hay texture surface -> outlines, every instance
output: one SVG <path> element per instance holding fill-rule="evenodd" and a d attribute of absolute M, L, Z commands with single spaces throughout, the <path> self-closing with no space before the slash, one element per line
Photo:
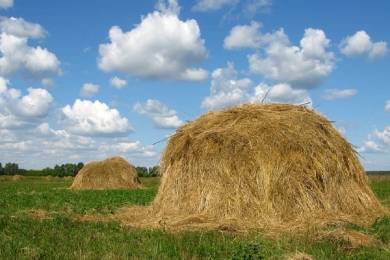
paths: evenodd
<path fill-rule="evenodd" d="M 94 189 L 98 190 L 111 189 L 136 189 L 142 187 L 137 175 L 136 169 L 124 159 L 121 157 L 116 156 L 107 159 L 103 161 L 96 162 L 92 162 L 84 166 L 79 172 L 74 179 L 71 189 Z"/>
<path fill-rule="evenodd" d="M 22 180 L 25 178 L 21 175 L 13 175 L 12 178 L 13 181 L 17 181 Z"/>
<path fill-rule="evenodd" d="M 354 150 L 326 118 L 314 111 L 301 106 L 282 104 L 247 104 L 222 111 L 210 112 L 191 122 L 177 129 L 177 133 L 170 138 L 162 154 L 161 167 L 162 178 L 158 193 L 150 207 L 144 210 L 129 209 L 118 218 L 127 224 L 140 227 L 152 226 L 165 228 L 224 229 L 237 230 L 235 229 L 258 228 L 266 230 L 293 228 L 304 226 L 319 225 L 340 222 L 354 222 L 360 224 L 368 224 L 385 214 L 385 210 L 368 186 L 365 172 Z"/>

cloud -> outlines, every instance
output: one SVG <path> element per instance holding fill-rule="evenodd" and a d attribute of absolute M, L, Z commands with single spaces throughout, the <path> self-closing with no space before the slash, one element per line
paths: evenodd
<path fill-rule="evenodd" d="M 153 123 L 156 128 L 165 129 L 174 129 L 182 125 L 184 122 L 179 119 L 175 110 L 169 110 L 167 106 L 160 102 L 161 101 L 149 99 L 146 103 L 143 104 L 138 102 L 133 105 L 133 111 L 137 112 L 140 115 L 144 115 L 152 119 Z"/>
<path fill-rule="evenodd" d="M 127 86 L 127 81 L 119 78 L 115 76 L 116 77 L 110 78 L 109 82 L 111 86 L 115 87 L 117 89 L 121 89 Z"/>
<path fill-rule="evenodd" d="M 270 12 L 270 6 L 271 6 L 273 1 L 271 0 L 249 0 L 251 1 L 247 1 L 243 9 L 243 13 L 246 17 L 251 18 L 257 13 L 261 12 L 262 13 Z"/>
<path fill-rule="evenodd" d="M 384 130 L 383 132 L 378 131 L 378 129 L 374 128 L 372 135 L 372 136 L 378 140 L 384 145 L 388 148 L 390 148 L 390 126 L 387 126 Z"/>
<path fill-rule="evenodd" d="M 356 89 L 347 89 L 343 90 L 333 89 L 326 89 L 323 93 L 323 95 L 321 96 L 323 99 L 331 101 L 337 99 L 344 99 L 349 98 L 359 93 L 358 92 Z"/>
<path fill-rule="evenodd" d="M 384 110 L 388 112 L 390 112 L 390 100 L 387 100 L 386 103 Z"/>
<path fill-rule="evenodd" d="M 99 91 L 99 85 L 97 85 L 90 83 L 84 83 L 80 91 L 80 95 L 86 97 L 91 97 L 98 93 Z"/>
<path fill-rule="evenodd" d="M 364 141 L 364 146 L 357 149 L 357 152 L 360 153 L 384 153 L 387 151 L 383 149 L 377 144 L 373 141 Z"/>
<path fill-rule="evenodd" d="M 48 78 L 43 78 L 41 82 L 44 87 L 46 88 L 50 88 L 55 86 L 55 84 L 53 80 L 54 79 Z"/>
<path fill-rule="evenodd" d="M 210 89 L 210 96 L 206 97 L 201 104 L 201 108 L 209 110 L 223 109 L 230 106 L 238 105 L 247 101 L 246 94 L 252 84 L 251 80 L 247 78 L 237 80 L 237 72 L 234 68 L 234 64 L 229 62 L 227 68 L 219 68 L 213 71 L 212 76 L 212 81 Z"/>
<path fill-rule="evenodd" d="M 35 127 L 43 122 L 49 114 L 50 106 L 54 99 L 48 91 L 44 89 L 27 88 L 28 94 L 23 96 L 20 90 L 7 88 L 9 81 L 3 78 L 0 78 L 0 129 L 19 129 Z"/>
<path fill-rule="evenodd" d="M 127 118 L 120 116 L 119 112 L 115 109 L 111 109 L 104 103 L 97 101 L 93 102 L 86 100 L 81 100 L 77 99 L 73 106 L 67 105 L 59 110 L 57 123 L 70 133 L 90 137 L 115 137 L 126 136 L 134 131 L 129 123 Z"/>
<path fill-rule="evenodd" d="M 6 161 L 13 161 L 15 157 L 18 157 L 18 163 L 24 167 L 29 167 L 37 169 L 41 169 L 45 167 L 54 167 L 55 164 L 75 163 L 82 162 L 87 163 L 91 161 L 102 160 L 115 155 L 123 157 L 134 165 L 155 165 L 158 160 L 158 155 L 155 151 L 153 146 L 143 146 L 141 142 L 137 141 L 130 141 L 127 137 L 117 138 L 112 138 L 101 140 L 96 140 L 90 137 L 74 135 L 64 130 L 53 130 L 47 123 L 43 123 L 35 128 L 28 131 L 12 131 L 0 129 L 0 148 L 4 155 L 2 159 Z M 24 156 L 27 151 L 30 157 Z"/>
<path fill-rule="evenodd" d="M 177 0 L 167 0 L 167 5 L 165 0 L 158 0 L 158 1 L 155 7 L 156 9 L 156 10 L 160 11 L 165 14 L 173 15 L 177 15 L 177 17 L 180 13 L 180 11 L 181 7 L 178 4 Z"/>
<path fill-rule="evenodd" d="M 179 20 L 178 16 L 169 11 L 161 12 L 156 11 L 149 14 L 132 30 L 124 33 L 118 26 L 113 26 L 109 31 L 109 36 L 111 43 L 103 44 L 99 45 L 99 52 L 98 67 L 105 72 L 119 71 L 125 74 L 144 78 L 150 80 L 161 81 L 203 81 L 207 79 L 209 73 L 205 70 L 200 68 L 195 68 L 194 66 L 203 62 L 207 57 L 207 52 L 204 46 L 204 40 L 200 38 L 200 30 L 196 21 L 192 20 L 183 21 Z M 171 1 L 172 5 L 176 1 Z"/>
<path fill-rule="evenodd" d="M 334 62 L 334 52 L 326 52 L 326 48 L 330 46 L 330 40 L 326 38 L 325 33 L 321 30 L 309 28 L 305 30 L 304 36 L 300 42 L 300 47 L 294 46 L 290 46 L 288 38 L 284 33 L 283 28 L 272 34 L 268 34 L 264 36 L 262 42 L 266 44 L 264 48 L 264 58 L 258 53 L 248 56 L 249 63 L 251 72 L 258 75 L 263 75 L 267 79 L 276 84 L 283 83 L 289 84 L 292 88 L 299 89 L 310 89 L 318 87 L 322 82 L 324 78 L 328 77 L 335 67 Z"/>
<path fill-rule="evenodd" d="M 228 5 L 228 6 L 232 6 L 236 5 L 239 1 L 240 0 L 197 0 L 197 2 L 195 6 L 193 6 L 192 10 L 195 11 L 204 11 L 202 12 L 208 11 L 212 11 L 220 9 L 225 6 Z"/>
<path fill-rule="evenodd" d="M 279 103 L 302 104 L 308 104 L 308 106 L 311 106 L 312 100 L 309 95 L 307 90 L 303 89 L 293 89 L 290 85 L 286 84 L 278 84 L 271 87 L 264 83 L 260 83 L 254 90 L 254 94 L 250 97 L 249 101 L 252 103 L 258 103 L 262 102 L 269 103 Z"/>
<path fill-rule="evenodd" d="M 390 150 L 390 126 L 387 126 L 381 133 L 375 126 L 372 132 L 368 136 L 368 141 L 364 141 L 364 146 L 356 150 L 361 153 L 388 153 Z"/>
<path fill-rule="evenodd" d="M 0 0 L 0 8 L 2 8 L 6 9 L 13 6 L 13 0 Z"/>
<path fill-rule="evenodd" d="M 224 39 L 224 43 L 223 47 L 226 49 L 245 48 L 258 48 L 262 46 L 263 42 L 263 37 L 259 30 L 262 26 L 262 24 L 257 22 L 252 21 L 250 26 L 246 25 L 242 26 L 236 26 L 232 28 L 229 35 Z"/>
<path fill-rule="evenodd" d="M 254 21 L 252 21 L 250 26 L 246 25 L 239 25 L 232 28 L 228 36 L 224 40 L 224 48 L 230 50 L 244 48 L 253 48 L 257 49 L 273 43 L 279 43 L 285 45 L 289 45 L 289 40 L 283 29 L 281 29 L 273 33 L 267 33 L 263 34 L 260 30 L 263 26 L 262 24 Z"/>
<path fill-rule="evenodd" d="M 22 18 L 16 18 L 12 17 L 10 18 L 4 17 L 0 17 L 0 24 L 1 32 L 6 34 L 16 36 L 14 37 L 25 38 L 30 37 L 34 39 L 44 38 L 46 36 L 47 32 L 41 25 L 27 22 Z"/>
<path fill-rule="evenodd" d="M 201 108 L 209 110 L 218 110 L 248 102 L 255 103 L 259 103 L 263 102 L 270 103 L 282 103 L 301 104 L 312 103 L 312 101 L 307 90 L 303 89 L 294 89 L 288 84 L 284 83 L 271 86 L 261 83 L 252 89 L 253 82 L 249 78 L 237 79 L 238 74 L 234 67 L 233 63 L 229 62 L 227 68 L 217 68 L 212 74 L 212 78 L 213 78 L 210 89 L 210 96 L 206 97 L 201 104 Z"/>
<path fill-rule="evenodd" d="M 47 32 L 39 25 L 30 23 L 25 21 L 21 18 L 12 18 L 0 17 L 0 24 L 1 31 L 0 40 L 0 51 L 2 55 L 0 59 L 0 75 L 5 76 L 15 72 L 20 71 L 24 77 L 35 79 L 41 79 L 56 75 L 62 75 L 62 72 L 60 68 L 60 63 L 54 54 L 38 46 L 34 48 L 27 45 L 28 37 L 36 39 L 40 38 L 44 38 Z"/>
<path fill-rule="evenodd" d="M 369 60 L 375 60 L 386 56 L 388 52 L 387 43 L 382 41 L 378 42 L 372 42 L 370 36 L 364 31 L 357 31 L 353 36 L 349 36 L 342 40 L 340 46 L 339 44 L 340 51 L 348 57 L 355 57 L 367 54 Z"/>

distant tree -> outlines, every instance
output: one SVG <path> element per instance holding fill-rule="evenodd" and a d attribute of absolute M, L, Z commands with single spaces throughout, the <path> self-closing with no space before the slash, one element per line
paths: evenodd
<path fill-rule="evenodd" d="M 26 176 L 29 171 L 25 169 L 18 169 L 18 174 L 25 176 Z"/>
<path fill-rule="evenodd" d="M 7 162 L 4 168 L 4 174 L 7 175 L 15 175 L 19 173 L 19 169 L 18 164 L 9 162 L 8 164 Z"/>
<path fill-rule="evenodd" d="M 77 173 L 84 167 L 84 163 L 80 162 L 77 164 Z"/>
<path fill-rule="evenodd" d="M 152 177 L 157 177 L 159 174 L 159 166 L 153 166 L 155 167 L 150 167 L 149 170 L 149 176 Z"/>
<path fill-rule="evenodd" d="M 67 176 L 76 176 L 77 172 L 78 172 L 78 168 L 76 164 L 72 164 L 68 163 L 64 165 L 64 175 Z"/>
<path fill-rule="evenodd" d="M 56 164 L 54 168 L 54 172 L 53 176 L 61 176 L 62 174 L 62 170 L 60 166 Z"/>
<path fill-rule="evenodd" d="M 4 169 L 1 163 L 0 164 L 0 175 L 4 175 Z"/>
<path fill-rule="evenodd" d="M 42 176 L 49 176 L 47 175 L 55 176 L 55 172 L 54 169 L 50 168 L 51 167 L 47 167 L 43 169 L 42 172 Z"/>
<path fill-rule="evenodd" d="M 137 172 L 138 177 L 149 177 L 148 169 L 145 167 L 138 166 L 136 167 L 135 168 Z"/>

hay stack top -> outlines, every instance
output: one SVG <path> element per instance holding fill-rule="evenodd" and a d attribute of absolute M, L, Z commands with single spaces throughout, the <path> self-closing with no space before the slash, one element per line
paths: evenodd
<path fill-rule="evenodd" d="M 95 189 L 99 190 L 108 189 L 136 189 L 142 187 L 137 175 L 136 169 L 124 159 L 118 156 L 114 156 L 103 161 L 89 163 L 82 168 L 79 172 L 74 179 L 71 189 Z"/>
<path fill-rule="evenodd" d="M 180 127 L 169 140 L 162 154 L 161 165 L 162 178 L 159 190 L 145 218 L 128 215 L 126 219 L 142 219 L 145 226 L 155 223 L 162 218 L 169 227 L 191 225 L 218 227 L 223 224 L 235 222 L 237 227 L 292 227 L 306 223 L 333 223 L 339 221 L 367 223 L 384 214 L 383 208 L 368 186 L 365 172 L 353 148 L 328 120 L 314 111 L 305 107 L 283 104 L 247 104 L 220 111 L 206 113 L 196 120 Z"/>

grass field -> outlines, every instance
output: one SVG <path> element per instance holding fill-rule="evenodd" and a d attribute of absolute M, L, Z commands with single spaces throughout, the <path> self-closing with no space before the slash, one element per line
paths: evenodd
<path fill-rule="evenodd" d="M 148 205 L 157 193 L 159 178 L 141 178 L 141 183 L 149 189 L 131 191 L 121 190 L 107 190 L 101 191 L 89 190 L 79 191 L 69 190 L 72 181 L 59 178 L 48 179 L 37 177 L 31 177 L 18 181 L 12 181 L 10 177 L 0 177 L 0 259 L 390 259 L 390 218 L 379 220 L 367 229 L 352 224 L 330 227 L 322 232 L 309 232 L 292 236 L 282 236 L 276 239 L 268 238 L 259 233 L 237 234 L 225 232 L 184 232 L 176 234 L 167 233 L 161 230 L 152 230 L 130 229 L 115 222 L 99 222 L 77 221 L 77 217 L 87 213 L 113 214 L 118 208 L 128 205 Z M 390 175 L 369 175 L 372 188 L 384 205 L 390 207 Z"/>

